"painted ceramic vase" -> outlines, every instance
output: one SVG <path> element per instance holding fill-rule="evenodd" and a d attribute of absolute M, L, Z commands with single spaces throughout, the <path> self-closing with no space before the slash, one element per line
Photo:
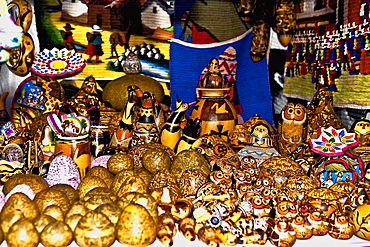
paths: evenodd
<path fill-rule="evenodd" d="M 98 157 L 99 152 L 103 150 L 102 149 L 108 145 L 110 141 L 110 135 L 109 131 L 108 126 L 92 126 L 90 136 L 91 143 L 90 141 L 90 147 L 91 155 L 94 157 Z"/>
<path fill-rule="evenodd" d="M 78 167 L 80 173 L 81 179 L 85 176 L 89 165 L 91 161 L 90 150 L 90 141 L 87 134 L 83 136 L 71 137 L 65 137 L 61 136 L 57 137 L 56 141 L 55 150 L 55 154 L 61 153 L 62 154 L 71 157 Z"/>
<path fill-rule="evenodd" d="M 237 122 L 237 115 L 235 110 L 233 106 L 229 100 L 224 97 L 224 92 L 229 89 L 221 88 L 197 88 L 198 93 L 200 93 L 200 97 L 191 112 L 190 119 L 201 119 L 202 123 L 200 131 L 200 136 L 207 134 L 211 134 L 220 136 L 224 141 L 228 141 L 228 136 L 234 128 Z"/>

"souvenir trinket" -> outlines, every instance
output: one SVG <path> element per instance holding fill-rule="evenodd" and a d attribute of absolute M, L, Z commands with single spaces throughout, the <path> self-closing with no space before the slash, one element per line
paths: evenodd
<path fill-rule="evenodd" d="M 297 149 L 299 145 L 300 145 L 306 141 L 306 125 L 305 127 L 306 121 L 306 110 L 304 106 L 298 103 L 288 103 L 282 110 L 281 117 L 282 115 L 282 120 L 279 124 L 277 130 L 277 142 L 279 149 L 279 153 L 286 157 L 290 155 L 293 151 Z"/>
<path fill-rule="evenodd" d="M 110 141 L 109 135 L 110 135 L 109 131 L 108 126 L 105 126 L 99 125 L 97 126 L 93 126 L 91 127 L 90 138 L 90 151 L 93 157 L 97 158 L 104 147 L 108 146 Z"/>
<path fill-rule="evenodd" d="M 246 121 L 243 125 L 248 131 L 249 135 L 248 144 L 239 151 L 238 155 L 241 160 L 245 156 L 251 156 L 256 159 L 258 165 L 268 158 L 276 156 L 281 156 L 275 148 L 274 140 L 276 133 L 272 126 L 262 117 L 256 114 Z"/>
<path fill-rule="evenodd" d="M 370 240 L 370 233 L 369 235 L 370 229 L 370 225 L 368 220 L 370 216 L 370 206 L 368 201 L 363 204 L 358 206 L 357 207 L 350 215 L 350 223 L 352 223 L 354 227 L 354 234 L 358 237 L 362 238 L 363 239 Z"/>
<path fill-rule="evenodd" d="M 275 3 L 275 26 L 273 27 L 274 31 L 278 34 L 278 38 L 280 42 L 283 46 L 288 46 L 288 45 L 293 37 L 295 31 L 296 23 L 296 14 L 295 5 L 294 1 L 288 0 L 280 0 Z"/>
<path fill-rule="evenodd" d="M 289 158 L 275 156 L 277 157 L 272 157 L 267 159 L 264 161 L 259 165 L 260 175 L 268 176 L 274 179 L 276 188 L 280 188 L 286 180 L 290 177 L 294 175 L 303 175 L 303 170 L 301 166 L 293 160 Z"/>
<path fill-rule="evenodd" d="M 315 209 L 321 210 L 320 214 L 322 214 L 326 217 L 328 217 L 335 211 L 339 208 L 339 194 L 335 192 L 328 188 L 319 188 L 311 190 L 307 193 L 305 198 L 303 199 L 303 203 L 308 203 Z"/>
<path fill-rule="evenodd" d="M 65 155 L 60 155 L 55 158 L 51 163 L 49 169 L 47 179 L 48 184 L 50 187 L 57 184 L 67 184 L 71 186 L 76 190 L 81 181 L 81 178 L 80 173 L 77 167 L 76 163 L 73 162 L 72 158 L 69 157 Z"/>
<path fill-rule="evenodd" d="M 330 226 L 329 235 L 334 238 L 337 239 L 349 239 L 353 236 L 354 232 L 352 223 L 349 222 L 349 217 L 344 212 L 340 210 L 337 210 L 331 215 L 330 220 Z"/>
<path fill-rule="evenodd" d="M 312 225 L 308 222 L 307 217 L 301 214 L 299 214 L 292 220 L 291 225 L 296 234 L 296 239 L 300 239 L 305 240 L 310 239 L 313 235 L 312 229 Z"/>
<path fill-rule="evenodd" d="M 275 225 L 272 230 L 269 240 L 273 245 L 281 247 L 284 246 L 288 247 L 292 247 L 296 241 L 296 236 L 294 229 L 293 230 L 289 221 L 286 217 L 279 217 L 279 218 L 275 220 Z"/>
<path fill-rule="evenodd" d="M 229 134 L 235 127 L 237 119 L 237 115 L 234 107 L 229 100 L 225 97 L 225 93 L 228 89 L 224 87 L 224 80 L 222 75 L 219 70 L 219 62 L 217 58 L 213 58 L 208 67 L 208 72 L 203 77 L 197 90 L 199 92 L 200 96 L 192 110 L 189 119 L 201 119 L 202 123 L 200 131 L 200 136 L 207 134 L 214 134 L 220 136 L 226 142 Z"/>

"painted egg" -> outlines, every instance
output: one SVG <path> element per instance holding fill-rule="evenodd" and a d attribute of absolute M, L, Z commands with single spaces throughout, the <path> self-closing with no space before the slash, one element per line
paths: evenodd
<path fill-rule="evenodd" d="M 58 184 L 67 184 L 71 186 L 75 189 L 77 188 L 81 180 L 79 171 L 75 162 L 69 156 L 63 155 L 59 155 L 51 162 L 48 173 L 47 180 L 48 183 L 50 187 L 51 186 Z"/>
<path fill-rule="evenodd" d="M 50 113 L 47 117 L 47 121 L 49 125 L 53 131 L 55 133 L 61 135 L 63 132 L 62 124 L 60 119 L 59 119 L 58 115 L 54 113 Z"/>
<path fill-rule="evenodd" d="M 88 168 L 91 168 L 97 166 L 102 166 L 106 168 L 107 168 L 107 163 L 111 156 L 112 155 L 104 155 L 100 156 L 95 159 L 90 163 L 90 167 Z"/>
<path fill-rule="evenodd" d="M 193 168 L 184 171 L 180 179 L 179 184 L 182 191 L 182 196 L 184 197 L 196 195 L 196 193 L 199 187 L 204 184 L 208 181 L 207 176 L 206 174 L 199 169 L 195 168 Z"/>
<path fill-rule="evenodd" d="M 116 174 L 125 169 L 132 169 L 134 166 L 134 160 L 129 154 L 125 153 L 118 153 L 111 155 L 109 160 L 107 162 L 107 167 L 110 172 L 114 174 Z"/>
<path fill-rule="evenodd" d="M 36 194 L 41 191 L 49 187 L 48 184 L 45 179 L 37 175 L 31 174 L 18 174 L 9 178 L 9 180 L 4 184 L 3 188 L 3 192 L 6 196 L 13 188 L 20 184 L 25 184 L 31 187 L 31 188 Z"/>

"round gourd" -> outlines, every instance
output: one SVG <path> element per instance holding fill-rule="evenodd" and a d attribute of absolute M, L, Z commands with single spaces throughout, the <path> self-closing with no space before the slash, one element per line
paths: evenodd
<path fill-rule="evenodd" d="M 122 211 L 122 209 L 115 203 L 106 203 L 99 206 L 94 210 L 95 212 L 102 213 L 108 217 L 111 222 L 115 225 L 117 224 L 119 217 Z"/>
<path fill-rule="evenodd" d="M 164 95 L 164 90 L 161 84 L 157 81 L 148 76 L 143 75 L 139 74 L 126 74 L 126 75 L 111 81 L 104 87 L 103 93 L 102 98 L 103 96 L 103 101 L 110 103 L 112 107 L 118 111 L 122 110 L 126 104 L 128 100 L 128 96 L 127 89 L 129 86 L 134 85 L 138 86 L 143 92 L 149 92 L 155 95 L 156 99 L 159 103 L 163 101 Z"/>
<path fill-rule="evenodd" d="M 57 184 L 52 186 L 51 185 L 50 189 L 55 189 L 64 192 L 68 197 L 71 203 L 72 203 L 79 200 L 79 196 L 77 191 L 71 185 L 65 184 Z"/>
<path fill-rule="evenodd" d="M 114 193 L 117 193 L 119 190 L 121 186 L 127 178 L 134 175 L 134 171 L 130 169 L 125 169 L 116 174 L 115 176 L 112 183 L 112 187 L 111 188 Z"/>
<path fill-rule="evenodd" d="M 17 247 L 23 247 L 25 246 L 30 247 L 34 247 L 38 246 L 39 242 L 39 234 L 35 228 L 32 222 L 26 218 L 22 218 L 16 222 L 11 226 L 7 235 L 6 234 L 6 239 L 8 246 Z"/>
<path fill-rule="evenodd" d="M 58 221 L 63 221 L 64 219 L 64 213 L 61 208 L 57 205 L 50 205 L 45 208 L 43 212 L 44 215 L 48 215 L 54 218 Z"/>
<path fill-rule="evenodd" d="M 200 169 L 202 172 L 208 176 L 210 173 L 210 169 L 209 165 L 207 161 L 202 154 L 196 151 L 197 150 L 188 149 L 182 151 L 176 155 L 172 163 L 172 165 L 170 169 L 171 173 L 175 175 L 177 182 L 180 182 L 181 177 L 183 172 L 186 170 L 194 168 Z"/>
<path fill-rule="evenodd" d="M 40 234 L 44 228 L 48 225 L 53 222 L 56 222 L 57 220 L 49 215 L 46 215 L 42 214 L 38 216 L 33 220 L 33 223 L 36 229 Z"/>
<path fill-rule="evenodd" d="M 41 191 L 49 187 L 45 179 L 40 176 L 33 174 L 18 174 L 9 178 L 7 182 L 4 183 L 3 189 L 3 193 L 6 195 L 15 187 L 20 184 L 25 184 L 31 187 L 31 188 L 36 194 Z"/>
<path fill-rule="evenodd" d="M 120 243 L 127 245 L 134 246 L 147 246 L 153 243 L 156 239 L 156 231 L 157 227 L 153 218 L 146 209 L 142 206 L 138 204 L 130 204 L 124 208 L 117 223 L 116 229 L 117 239 Z"/>
<path fill-rule="evenodd" d="M 154 175 L 158 170 L 165 169 L 170 169 L 171 165 L 171 158 L 169 154 L 163 149 L 159 148 L 154 148 L 147 150 L 144 154 L 142 158 L 142 163 L 145 168 Z"/>
<path fill-rule="evenodd" d="M 64 222 L 62 221 L 58 221 L 51 223 L 44 228 L 40 235 L 40 239 L 43 246 L 48 247 L 61 247 L 68 246 L 73 240 L 73 233 L 69 226 Z"/>
<path fill-rule="evenodd" d="M 46 189 L 36 194 L 34 201 L 41 212 L 43 212 L 48 206 L 52 205 L 56 205 L 60 207 L 63 212 L 63 213 L 67 212 L 70 207 L 70 202 L 68 197 L 65 193 L 58 190 L 50 189 Z"/>
<path fill-rule="evenodd" d="M 103 213 L 99 213 L 92 211 L 81 218 L 78 223 L 74 231 L 75 235 L 75 239 L 76 243 L 80 246 L 108 247 L 112 245 L 115 240 L 115 228 L 113 223 Z"/>
<path fill-rule="evenodd" d="M 125 153 L 115 153 L 117 154 L 113 154 L 109 159 L 107 163 L 107 167 L 110 172 L 114 174 L 116 174 L 125 169 L 133 169 L 134 165 L 134 161 L 132 157 L 129 154 Z"/>
<path fill-rule="evenodd" d="M 5 204 L 0 214 L 0 220 L 3 221 L 5 216 L 13 212 L 18 211 L 22 213 L 24 217 L 32 221 L 34 219 L 39 215 L 39 211 L 37 206 L 34 201 L 32 201 L 29 197 L 22 193 L 16 193 L 12 195 L 11 195 Z"/>
<path fill-rule="evenodd" d="M 117 196 L 120 197 L 124 195 L 125 193 L 130 192 L 146 193 L 148 192 L 147 187 L 144 181 L 140 177 L 136 176 L 131 176 L 127 178 L 121 186 L 118 192 L 117 191 Z"/>
<path fill-rule="evenodd" d="M 86 176 L 81 182 L 77 188 L 78 194 L 79 192 L 79 197 L 82 198 L 91 190 L 98 187 L 107 187 L 107 186 L 103 179 L 99 177 L 95 176 Z"/>

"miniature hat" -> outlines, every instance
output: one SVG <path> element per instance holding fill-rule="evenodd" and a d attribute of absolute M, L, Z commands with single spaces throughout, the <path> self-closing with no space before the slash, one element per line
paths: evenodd
<path fill-rule="evenodd" d="M 67 29 L 73 30 L 76 29 L 72 27 L 70 23 L 66 23 L 66 25 L 62 28 Z"/>
<path fill-rule="evenodd" d="M 98 25 L 93 25 L 92 29 L 90 29 L 94 32 L 102 32 L 102 31 Z"/>

